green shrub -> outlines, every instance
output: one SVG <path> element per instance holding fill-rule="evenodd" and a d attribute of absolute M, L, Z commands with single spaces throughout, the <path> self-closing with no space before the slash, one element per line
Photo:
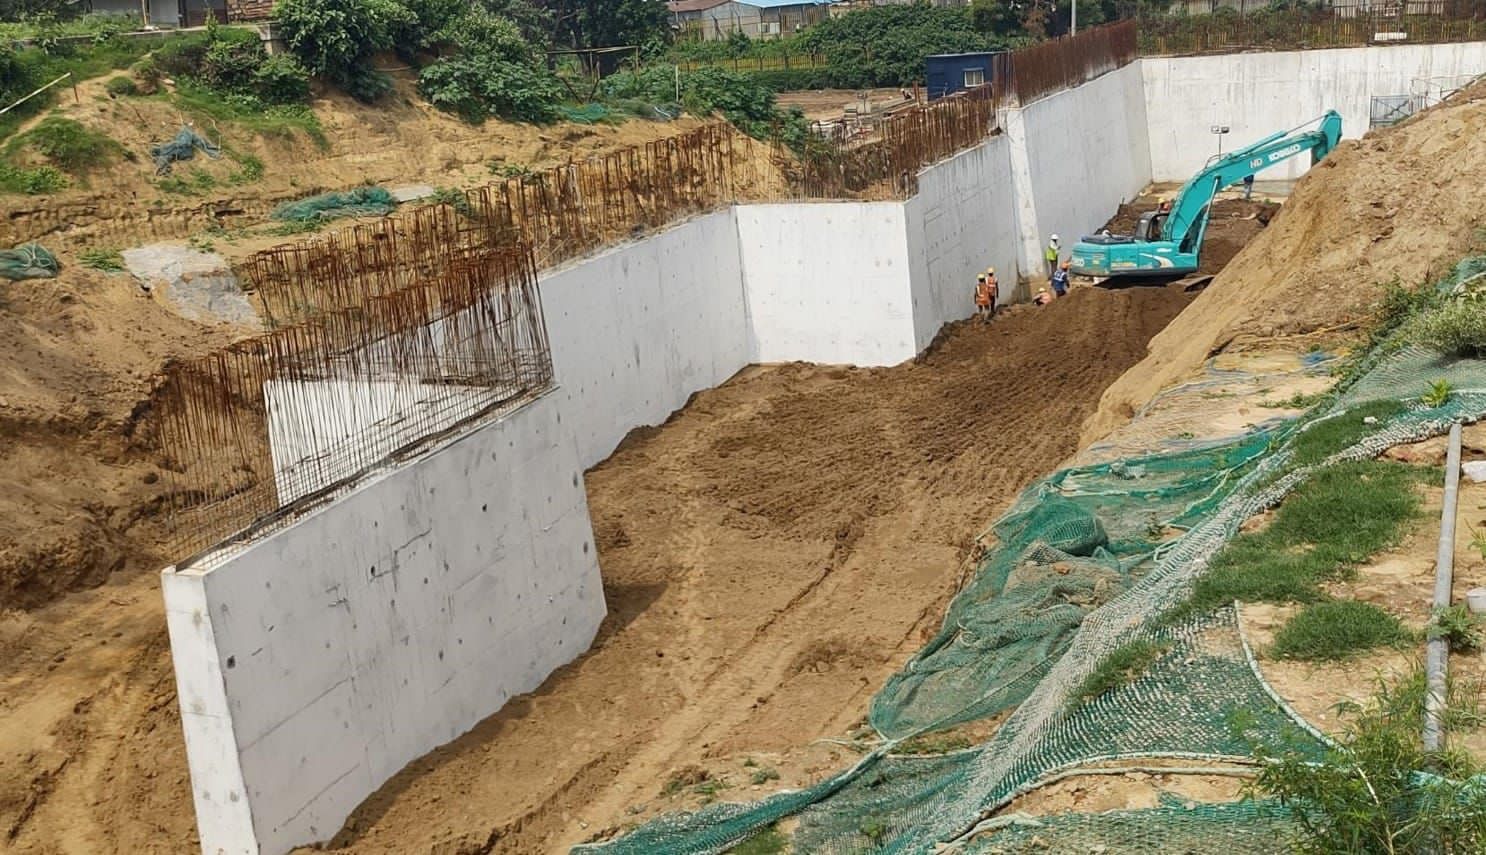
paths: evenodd
<path fill-rule="evenodd" d="M 1419 342 L 1451 355 L 1478 358 L 1486 355 L 1486 293 L 1471 292 L 1453 298 L 1418 318 L 1411 326 L 1410 337 Z"/>
<path fill-rule="evenodd" d="M 255 92 L 266 102 L 272 104 L 288 104 L 301 103 L 309 99 L 309 71 L 293 56 L 281 54 L 267 57 L 253 72 L 252 86 Z"/>
<path fill-rule="evenodd" d="M 275 7 L 275 16 L 282 26 L 288 46 L 303 62 L 311 73 L 331 81 L 359 100 L 374 100 L 390 89 L 390 81 L 370 67 L 370 57 L 375 52 L 392 48 L 397 33 L 416 24 L 416 16 L 398 0 L 279 0 Z"/>
<path fill-rule="evenodd" d="M 254 90 L 255 75 L 260 67 L 267 59 L 267 54 L 258 38 L 250 33 L 251 41 L 233 36 L 229 37 L 221 34 L 242 32 L 218 28 L 201 58 L 200 65 L 192 74 L 207 86 L 227 92 L 249 92 Z"/>
<path fill-rule="evenodd" d="M 138 92 L 145 95 L 154 94 L 159 91 L 164 75 L 153 56 L 146 56 L 130 66 L 130 72 L 136 84 Z"/>
<path fill-rule="evenodd" d="M 204 62 L 207 52 L 211 46 L 210 37 L 204 33 L 195 33 L 170 40 L 153 53 L 149 63 L 162 74 L 174 77 L 197 76 Z"/>
<path fill-rule="evenodd" d="M 838 84 L 850 88 L 909 85 L 922 80 L 924 71 L 923 58 L 928 55 L 992 49 L 1005 44 L 1004 40 L 975 30 L 967 7 L 942 7 L 925 4 L 875 6 L 824 21 L 803 33 L 797 40 L 799 49 L 824 55 Z"/>
<path fill-rule="evenodd" d="M 795 112 L 786 113 L 778 108 L 774 92 L 751 76 L 715 67 L 706 67 L 693 72 L 681 73 L 682 102 L 688 112 L 701 117 L 720 113 L 740 129 L 758 139 L 773 136 L 777 131 L 788 139 L 802 140 L 807 131 L 803 116 Z M 633 98 L 661 104 L 674 102 L 676 90 L 676 69 L 672 66 L 653 66 L 638 72 L 623 72 L 604 79 L 604 93 L 608 98 Z"/>
<path fill-rule="evenodd" d="M 1430 408 L 1437 408 L 1443 406 L 1451 400 L 1453 389 L 1447 380 L 1441 379 L 1432 382 L 1426 391 L 1421 397 L 1421 403 Z"/>
<path fill-rule="evenodd" d="M 1393 686 L 1380 681 L 1378 694 L 1366 708 L 1361 708 L 1336 745 L 1318 763 L 1313 750 L 1305 745 L 1282 746 L 1266 753 L 1254 789 L 1280 800 L 1290 811 L 1303 835 L 1297 850 L 1314 855 L 1338 853 L 1393 853 L 1397 855 L 1472 853 L 1486 851 L 1486 788 L 1471 779 L 1483 770 L 1465 750 L 1424 751 L 1419 735 L 1426 692 L 1423 672 L 1418 672 Z M 1469 693 L 1451 685 L 1446 704 L 1446 723 L 1472 720 Z"/>
<path fill-rule="evenodd" d="M 562 93 L 560 82 L 547 70 L 513 23 L 475 9 L 463 16 L 450 35 L 459 53 L 429 65 L 420 72 L 419 86 L 431 103 L 474 123 L 493 116 L 522 121 L 543 122 L 552 120 Z"/>
<path fill-rule="evenodd" d="M 115 97 L 139 95 L 139 89 L 134 80 L 127 76 L 120 75 L 111 78 L 105 82 L 105 91 L 110 95 Z"/>
<path fill-rule="evenodd" d="M 1349 600 L 1319 602 L 1308 606 L 1289 620 L 1276 634 L 1272 653 L 1280 658 L 1308 660 L 1331 660 L 1344 659 L 1380 646 L 1405 644 L 1413 638 L 1397 619 L 1373 604 Z"/>
<path fill-rule="evenodd" d="M 1148 640 L 1136 640 L 1121 646 L 1104 658 L 1095 669 L 1080 685 L 1073 695 L 1077 702 L 1081 703 L 1093 700 L 1107 692 L 1133 682 L 1153 664 L 1169 649 L 1168 645 Z"/>

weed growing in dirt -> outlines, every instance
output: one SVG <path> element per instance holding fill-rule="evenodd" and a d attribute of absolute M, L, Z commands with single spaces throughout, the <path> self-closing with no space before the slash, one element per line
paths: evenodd
<path fill-rule="evenodd" d="M 1314 602 L 1325 598 L 1319 583 L 1348 576 L 1360 562 L 1395 543 L 1420 514 L 1420 499 L 1413 487 L 1431 476 L 1431 469 L 1384 461 L 1357 461 L 1330 467 L 1316 473 L 1281 505 L 1272 524 L 1262 531 L 1240 534 L 1214 558 L 1210 571 L 1196 582 L 1191 600 L 1166 615 L 1168 622 L 1234 601 Z"/>
<path fill-rule="evenodd" d="M 1340 415 L 1317 422 L 1296 436 L 1291 444 L 1292 456 L 1290 466 L 1301 467 L 1319 463 L 1332 455 L 1349 447 L 1377 429 L 1376 423 L 1368 424 L 1367 419 L 1372 418 L 1381 423 L 1401 413 L 1405 409 L 1401 401 L 1381 400 L 1366 403 L 1350 409 Z"/>
<path fill-rule="evenodd" d="M 765 767 L 754 771 L 750 778 L 750 783 L 754 785 L 762 785 L 770 781 L 780 780 L 780 776 L 776 769 Z"/>
<path fill-rule="evenodd" d="M 59 191 L 66 188 L 69 182 L 63 174 L 53 167 L 45 166 L 32 169 L 22 168 L 0 161 L 0 192 L 34 195 L 39 195 Z"/>
<path fill-rule="evenodd" d="M 727 851 L 731 855 L 779 855 L 788 851 L 789 847 L 788 839 L 773 826 L 761 830 L 748 839 Z"/>
<path fill-rule="evenodd" d="M 133 96 L 139 94 L 139 88 L 131 77 L 124 75 L 119 75 L 106 80 L 105 89 L 109 95 L 114 97 Z"/>
<path fill-rule="evenodd" d="M 82 266 L 92 269 L 108 272 L 118 272 L 124 270 L 124 262 L 120 250 L 114 247 L 107 248 L 94 248 L 83 250 L 79 255 L 79 262 Z"/>
<path fill-rule="evenodd" d="M 1093 700 L 1107 692 L 1132 682 L 1155 662 L 1170 646 L 1166 644 L 1147 640 L 1136 640 L 1128 643 L 1115 650 L 1101 661 L 1093 673 L 1088 676 L 1074 693 L 1075 703 L 1080 704 Z"/>
<path fill-rule="evenodd" d="M 1412 640 L 1412 636 L 1393 615 L 1370 603 L 1348 600 L 1321 601 L 1308 606 L 1289 620 L 1276 634 L 1272 652 L 1279 658 L 1314 661 L 1344 659 L 1381 646 L 1400 646 Z"/>
<path fill-rule="evenodd" d="M 1453 389 L 1447 380 L 1441 379 L 1432 382 L 1426 391 L 1421 397 L 1421 401 L 1426 407 L 1435 408 L 1443 406 L 1450 401 L 1453 394 Z"/>
<path fill-rule="evenodd" d="M 195 195 L 207 193 L 216 188 L 218 180 L 198 167 L 192 169 L 185 175 L 173 175 L 162 178 L 157 181 L 156 185 L 161 191 L 179 195 Z"/>
<path fill-rule="evenodd" d="M 1472 652 L 1481 649 L 1483 642 L 1482 619 L 1471 611 L 1466 604 L 1457 604 L 1435 610 L 1430 622 L 1426 628 L 1426 636 L 1431 640 L 1442 639 L 1446 640 L 1452 652 Z"/>
<path fill-rule="evenodd" d="M 239 163 L 240 168 L 229 176 L 229 183 L 239 185 L 254 183 L 262 179 L 265 169 L 263 161 L 255 155 L 247 154 L 233 154 L 234 159 Z"/>
<path fill-rule="evenodd" d="M 15 137 L 6 144 L 3 154 L 7 157 L 13 156 L 24 146 L 42 155 L 54 166 L 65 172 L 77 175 L 85 174 L 127 155 L 123 147 L 111 138 L 70 119 L 54 116 L 43 120 L 33 128 Z"/>
<path fill-rule="evenodd" d="M 1365 708 L 1353 706 L 1349 711 L 1356 715 L 1337 746 L 1330 748 L 1319 764 L 1312 753 L 1298 744 L 1262 753 L 1262 768 L 1252 790 L 1279 799 L 1291 812 L 1302 832 L 1299 851 L 1316 855 L 1335 853 L 1462 853 L 1486 851 L 1486 789 L 1470 779 L 1483 770 L 1465 750 L 1424 751 L 1419 738 L 1426 686 L 1423 672 L 1418 672 L 1393 685 L 1380 680 L 1376 696 Z M 1446 725 L 1460 726 L 1475 717 L 1465 695 L 1475 693 L 1452 685 L 1447 702 Z"/>

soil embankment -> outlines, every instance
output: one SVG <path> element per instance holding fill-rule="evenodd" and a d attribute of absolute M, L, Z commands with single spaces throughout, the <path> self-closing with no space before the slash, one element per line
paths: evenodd
<path fill-rule="evenodd" d="M 1486 247 L 1486 209 L 1480 203 L 1480 188 L 1486 185 L 1486 87 L 1483 83 L 1395 128 L 1374 132 L 1358 142 L 1346 142 L 1302 179 L 1270 226 L 1239 253 L 1184 314 L 1152 341 L 1150 355 L 1107 390 L 1095 415 L 1084 427 L 1084 440 L 1095 441 L 1119 425 L 1156 392 L 1188 376 L 1209 355 L 1245 338 L 1284 335 L 1346 326 L 1366 315 L 1386 284 L 1394 280 L 1413 288 L 1445 272 L 1463 255 Z"/>

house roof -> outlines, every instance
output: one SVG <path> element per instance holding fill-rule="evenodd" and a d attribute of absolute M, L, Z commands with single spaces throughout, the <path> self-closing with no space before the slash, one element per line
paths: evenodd
<path fill-rule="evenodd" d="M 729 0 L 670 0 L 667 4 L 668 10 L 673 13 L 706 11 L 731 1 Z"/>
<path fill-rule="evenodd" d="M 831 0 L 737 0 L 740 4 L 761 8 L 775 8 L 791 6 L 817 6 L 828 5 Z"/>

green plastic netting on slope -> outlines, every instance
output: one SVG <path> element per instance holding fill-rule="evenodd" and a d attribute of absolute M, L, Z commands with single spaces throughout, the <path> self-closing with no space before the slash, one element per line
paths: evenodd
<path fill-rule="evenodd" d="M 1375 456 L 1391 446 L 1444 433 L 1453 422 L 1486 415 L 1486 365 L 1472 360 L 1448 360 L 1387 341 L 1368 357 L 1367 372 L 1352 388 L 1304 418 L 1221 443 L 1063 471 L 1031 487 L 993 528 L 996 538 L 969 585 L 952 602 L 939 635 L 874 697 L 868 719 L 884 741 L 852 767 L 806 790 L 780 793 L 754 804 L 715 804 L 692 814 L 662 817 L 616 840 L 579 847 L 579 851 L 611 853 L 719 853 L 782 818 L 796 815 L 795 852 L 932 852 L 952 843 L 968 851 L 988 851 L 986 817 L 1056 773 L 1111 758 L 1180 758 L 1229 762 L 1249 756 L 1257 745 L 1308 743 L 1319 753 L 1323 740 L 1281 704 L 1252 665 L 1230 608 L 1168 628 L 1158 618 L 1184 601 L 1214 555 L 1254 513 L 1275 505 L 1318 467 Z M 1135 639 L 1159 643 L 1166 652 L 1136 682 L 1085 704 L 1076 701 L 1081 684 L 1109 654 Z M 895 753 L 907 739 L 1013 710 L 988 741 L 964 752 L 913 758 Z M 1165 827 L 1159 814 L 1132 819 L 1152 841 L 1209 833 L 1238 842 L 1244 835 L 1232 826 L 1263 806 L 1212 806 L 1182 815 L 1194 820 L 1188 829 Z M 1458 390 L 1446 405 L 1432 409 L 1416 404 L 1371 425 L 1347 409 L 1386 384 L 1389 397 L 1418 393 L 1438 378 Z M 1323 419 L 1350 419 L 1360 439 L 1311 466 L 1291 463 L 1293 441 Z M 1085 819 L 1075 838 L 1110 847 L 1126 826 Z M 1230 851 L 1274 852 L 1272 836 L 1250 849 L 1234 843 Z M 1440 287 L 1449 288 L 1471 265 L 1464 265 Z"/>
<path fill-rule="evenodd" d="M 389 191 L 380 187 L 362 187 L 350 191 L 325 193 L 299 200 L 283 203 L 276 207 L 270 216 L 275 220 L 295 222 L 308 222 L 358 216 L 381 216 L 389 213 L 396 207 L 396 202 Z"/>
<path fill-rule="evenodd" d="M 12 280 L 55 278 L 59 271 L 59 264 L 54 255 L 36 243 L 27 243 L 5 251 L 0 251 L 0 277 Z"/>
<path fill-rule="evenodd" d="M 157 175 L 169 175 L 175 162 L 193 159 L 198 149 L 212 159 L 220 158 L 221 152 L 219 146 L 202 137 L 189 127 L 183 127 L 171 141 L 153 146 L 150 153 L 156 165 Z"/>

